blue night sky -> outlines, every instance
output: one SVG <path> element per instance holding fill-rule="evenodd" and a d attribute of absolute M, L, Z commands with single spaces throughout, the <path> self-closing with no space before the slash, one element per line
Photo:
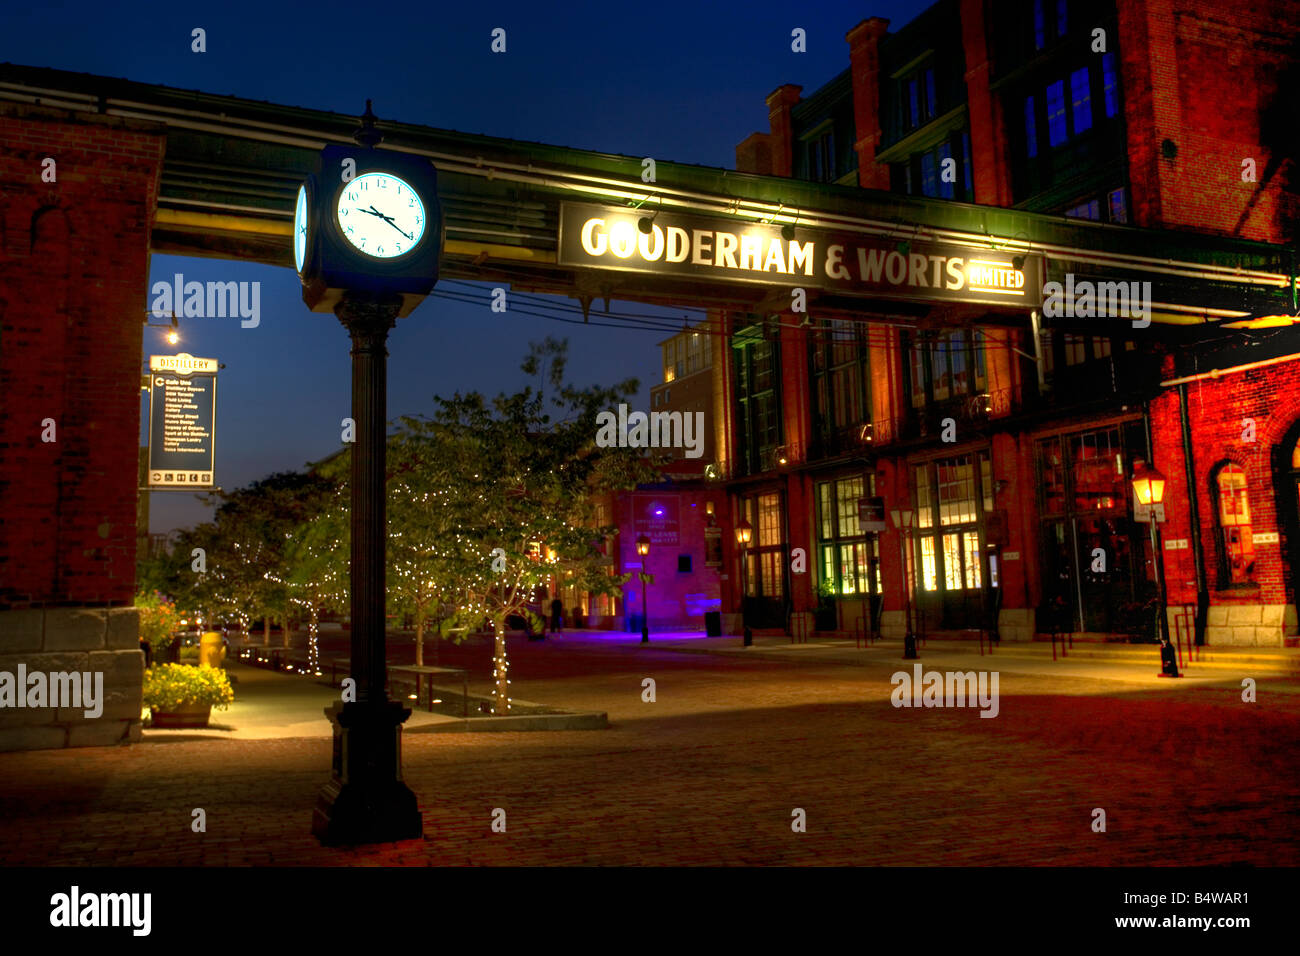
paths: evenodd
<path fill-rule="evenodd" d="M 734 146 L 752 132 L 768 130 L 764 96 L 783 83 L 798 83 L 809 94 L 848 66 L 847 30 L 873 14 L 901 27 L 929 4 L 922 1 L 792 4 L 788 2 L 539 4 L 496 1 L 490 4 L 236 3 L 139 5 L 46 2 L 8 6 L 0 33 L 0 61 L 70 70 L 343 113 L 360 113 L 369 96 L 379 117 L 468 132 L 713 166 L 734 167 Z M 226 363 L 218 379 L 217 481 L 225 488 L 236 488 L 275 470 L 296 469 L 337 449 L 350 400 L 348 336 L 333 316 L 308 313 L 292 270 L 226 261 L 154 255 L 151 280 L 261 281 L 261 324 L 244 330 L 236 319 L 182 319 L 182 341 L 169 348 L 161 330 L 145 330 L 144 355 L 185 351 Z M 434 393 L 515 391 L 521 384 L 518 364 L 529 342 L 550 335 L 569 338 L 573 378 L 581 384 L 639 377 L 643 409 L 660 372 L 658 343 L 665 332 L 578 326 L 431 297 L 390 334 L 389 415 L 430 413 Z M 190 494 L 154 493 L 150 529 L 158 533 L 206 519 L 208 512 Z M 790 51 L 790 32 L 797 26 L 807 30 L 807 54 Z M 490 53 L 490 32 L 507 29 L 508 53 Z M 191 53 L 191 29 L 206 29 L 207 53 Z M 615 311 L 656 311 L 634 303 L 614 303 Z M 665 312 L 680 321 L 691 305 Z"/>

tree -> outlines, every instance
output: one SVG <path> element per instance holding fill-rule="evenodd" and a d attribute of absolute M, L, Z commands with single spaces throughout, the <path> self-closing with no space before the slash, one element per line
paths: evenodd
<path fill-rule="evenodd" d="M 413 617 L 415 632 L 415 665 L 424 665 L 424 638 L 429 624 L 437 625 L 438 641 L 444 638 L 444 627 L 453 638 L 463 636 L 485 619 L 487 608 L 472 599 L 471 577 L 483 571 L 477 558 L 480 545 L 467 534 L 472 492 L 457 480 L 460 450 L 446 429 L 426 419 L 403 416 L 399 430 L 388 442 L 388 484 L 387 594 L 390 608 L 396 615 Z"/>
<path fill-rule="evenodd" d="M 455 494 L 457 533 L 475 545 L 449 558 L 471 604 L 485 607 L 495 635 L 493 666 L 495 685 L 494 714 L 508 713 L 510 700 L 504 624 L 511 615 L 526 615 L 538 587 L 563 574 L 565 583 L 594 593 L 615 593 L 626 579 L 612 577 L 598 543 L 617 529 L 593 527 L 589 495 L 652 480 L 654 473 L 635 449 L 597 447 L 597 414 L 637 393 L 638 383 L 632 378 L 611 387 L 576 387 L 566 382 L 567 342 L 550 339 L 532 345 L 520 369 L 537 382 L 512 395 L 501 394 L 490 402 L 477 392 L 437 399 L 433 423 L 454 452 L 443 463 Z"/>
<path fill-rule="evenodd" d="M 289 607 L 299 609 L 308 622 L 308 664 L 314 668 L 318 661 L 319 616 L 326 611 L 342 611 L 348 609 L 350 585 L 350 518 L 346 487 L 338 477 L 346 462 L 345 456 L 338 456 L 317 467 L 316 476 L 322 483 L 316 486 L 302 509 L 306 517 L 287 533 L 283 575 L 267 572 L 268 580 L 282 588 Z M 286 625 L 285 643 L 288 647 L 288 630 Z"/>
<path fill-rule="evenodd" d="M 338 494 L 337 475 L 323 464 L 305 472 L 277 472 L 222 497 L 213 519 L 219 530 L 218 560 L 209 562 L 210 573 L 215 573 L 225 601 L 241 619 L 260 618 L 264 621 L 264 642 L 269 644 L 271 622 L 277 618 L 283 623 L 286 647 L 289 639 L 289 619 L 296 604 L 290 598 L 290 553 L 295 535 L 321 513 Z"/>

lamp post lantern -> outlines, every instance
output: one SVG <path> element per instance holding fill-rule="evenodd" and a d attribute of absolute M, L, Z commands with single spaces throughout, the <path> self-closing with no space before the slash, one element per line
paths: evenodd
<path fill-rule="evenodd" d="M 641 643 L 648 643 L 647 591 L 648 591 L 649 578 L 646 568 L 646 558 L 649 553 L 651 541 L 644 533 L 636 539 L 636 551 L 641 558 L 642 608 L 642 632 Z"/>
<path fill-rule="evenodd" d="M 740 584 L 741 610 L 743 633 L 743 646 L 752 646 L 752 631 L 748 624 L 746 609 L 747 604 L 746 591 L 747 583 L 746 566 L 747 550 L 752 539 L 753 529 L 750 523 L 742 518 L 741 522 L 736 527 L 736 538 L 740 551 Z"/>
<path fill-rule="evenodd" d="M 899 532 L 901 566 L 904 579 L 903 586 L 905 601 L 905 618 L 904 659 L 917 659 L 916 638 L 913 626 L 912 599 L 908 561 L 907 557 L 910 541 L 910 533 L 914 518 L 914 511 L 908 507 L 904 509 L 891 509 L 890 513 L 893 524 Z"/>
<path fill-rule="evenodd" d="M 1132 484 L 1136 501 L 1135 518 L 1140 521 L 1146 521 L 1150 527 L 1157 581 L 1158 607 L 1162 668 L 1160 676 L 1176 678 L 1180 676 L 1176 653 L 1170 639 L 1167 606 L 1167 586 L 1163 555 L 1163 541 L 1159 526 L 1165 516 L 1163 500 L 1167 480 L 1161 472 L 1141 459 L 1135 459 Z"/>

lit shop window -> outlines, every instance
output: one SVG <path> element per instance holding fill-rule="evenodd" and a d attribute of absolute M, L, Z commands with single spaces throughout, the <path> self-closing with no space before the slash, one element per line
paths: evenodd
<path fill-rule="evenodd" d="M 924 591 L 937 591 L 937 579 L 936 562 L 934 546 L 934 538 L 929 535 L 920 539 L 921 559 L 921 586 Z"/>
<path fill-rule="evenodd" d="M 878 536 L 862 531 L 858 515 L 858 500 L 871 492 L 866 489 L 874 488 L 874 476 L 869 475 L 866 482 L 861 475 L 817 483 L 819 543 L 821 551 L 822 580 L 831 584 L 833 593 L 846 596 L 878 593 L 882 590 Z"/>
<path fill-rule="evenodd" d="M 917 507 L 916 518 L 919 545 L 921 585 L 924 590 L 937 590 L 940 577 L 946 591 L 978 590 L 982 585 L 982 547 L 978 508 L 981 503 L 988 509 L 992 502 L 991 466 L 986 451 L 918 466 L 913 470 Z M 937 527 L 943 529 L 938 538 L 924 531 Z"/>
<path fill-rule="evenodd" d="M 1254 560 L 1251 521 L 1245 472 L 1238 464 L 1226 463 L 1218 469 L 1216 477 L 1220 539 L 1220 572 L 1221 586 L 1245 585 L 1253 583 Z"/>
<path fill-rule="evenodd" d="M 780 494 L 772 493 L 741 499 L 741 514 L 750 524 L 753 530 L 753 539 L 746 550 L 745 569 L 746 596 L 780 599 L 784 592 L 785 552 L 783 512 Z"/>

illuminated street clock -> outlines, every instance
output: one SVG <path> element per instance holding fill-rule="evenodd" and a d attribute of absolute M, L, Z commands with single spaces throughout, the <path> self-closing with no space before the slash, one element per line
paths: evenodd
<path fill-rule="evenodd" d="M 337 224 L 347 241 L 364 254 L 378 259 L 394 259 L 414 252 L 427 231 L 427 212 L 421 196 L 410 184 L 396 175 L 382 172 L 372 172 L 356 177 L 340 191 L 336 210 Z"/>
<path fill-rule="evenodd" d="M 319 155 L 315 171 L 298 190 L 293 229 L 295 264 L 302 281 L 304 302 L 315 312 L 331 312 L 346 291 L 400 294 L 403 300 L 398 316 L 406 316 L 431 291 L 437 279 L 444 232 L 443 219 L 437 195 L 436 168 L 425 158 L 375 148 L 381 138 L 367 104 L 367 114 L 355 136 L 358 146 L 329 145 Z"/>

